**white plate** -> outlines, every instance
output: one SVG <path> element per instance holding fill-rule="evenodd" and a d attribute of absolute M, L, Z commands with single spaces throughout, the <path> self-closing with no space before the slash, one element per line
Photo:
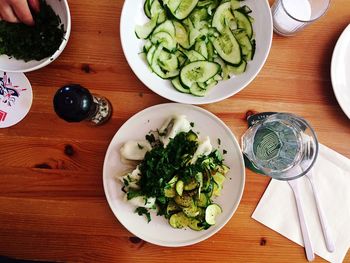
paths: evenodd
<path fill-rule="evenodd" d="M 257 45 L 255 55 L 253 61 L 249 62 L 247 67 L 247 71 L 243 74 L 225 81 L 220 81 L 218 85 L 205 97 L 197 97 L 179 92 L 173 88 L 169 80 L 164 80 L 160 78 L 155 74 L 151 72 L 145 61 L 141 58 L 139 54 L 142 50 L 144 41 L 137 38 L 135 34 L 135 26 L 144 24 L 148 19 L 144 14 L 143 7 L 144 1 L 125 0 L 121 16 L 120 27 L 120 31 L 122 47 L 126 58 L 130 66 L 138 78 L 150 89 L 161 96 L 170 100 L 183 103 L 194 104 L 203 104 L 216 102 L 227 98 L 235 94 L 244 88 L 254 79 L 261 69 L 265 62 L 271 46 L 273 31 L 272 19 L 269 5 L 267 0 L 247 0 L 243 3 L 247 5 L 254 11 L 250 14 L 256 19 L 253 25 Z"/>
<path fill-rule="evenodd" d="M 339 104 L 344 112 L 350 120 L 350 23 L 345 29 L 339 38 L 333 52 L 331 64 L 331 78 L 334 92 Z"/>
<path fill-rule="evenodd" d="M 64 27 L 65 32 L 64 37 L 61 44 L 58 49 L 51 57 L 45 58 L 39 61 L 34 60 L 26 62 L 22 60 L 18 60 L 14 58 L 10 58 L 6 55 L 0 55 L 0 70 L 8 72 L 28 72 L 36 70 L 41 68 L 51 63 L 56 59 L 57 59 L 64 49 L 68 41 L 70 35 L 71 29 L 71 21 L 70 12 L 67 0 L 59 0 L 61 1 L 53 0 L 47 0 L 46 2 L 51 6 L 55 13 L 59 16 Z"/>
<path fill-rule="evenodd" d="M 167 103 L 154 106 L 146 109 L 138 113 L 129 119 L 116 133 L 109 146 L 105 157 L 103 169 L 103 181 L 106 197 L 113 212 L 121 224 L 123 224 L 131 233 L 148 242 L 163 246 L 174 247 L 190 245 L 205 240 L 221 229 L 230 219 L 239 205 L 243 192 L 245 180 L 245 168 L 239 144 L 230 130 L 223 122 L 214 115 L 207 111 L 196 106 L 173 103 Z M 134 213 L 135 207 L 123 200 L 122 183 L 116 177 L 126 170 L 127 166 L 121 163 L 120 158 L 119 150 L 123 143 L 131 139 L 144 139 L 146 134 L 151 130 L 159 128 L 167 117 L 174 114 L 184 114 L 190 122 L 195 122 L 194 130 L 200 132 L 200 136 L 209 136 L 214 147 L 218 148 L 218 137 L 222 141 L 219 149 L 228 151 L 224 156 L 225 162 L 231 169 L 228 174 L 229 179 L 224 182 L 224 188 L 220 197 L 216 198 L 215 202 L 219 204 L 223 209 L 223 213 L 218 216 L 216 225 L 204 231 L 196 231 L 180 229 L 174 229 L 169 225 L 167 220 L 163 217 L 152 214 L 152 220 L 149 224 L 145 218 Z"/>

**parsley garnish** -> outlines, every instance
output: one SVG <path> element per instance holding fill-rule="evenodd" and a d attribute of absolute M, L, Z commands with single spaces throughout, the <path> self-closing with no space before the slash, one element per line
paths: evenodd
<path fill-rule="evenodd" d="M 139 216 L 144 215 L 146 216 L 148 223 L 152 220 L 151 219 L 150 212 L 144 207 L 137 207 L 135 210 L 135 214 L 136 212 Z"/>

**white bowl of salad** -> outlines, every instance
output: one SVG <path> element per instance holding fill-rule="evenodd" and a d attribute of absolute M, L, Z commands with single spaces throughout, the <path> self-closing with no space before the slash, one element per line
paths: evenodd
<path fill-rule="evenodd" d="M 205 110 L 191 105 L 172 103 L 158 105 L 145 109 L 128 120 L 118 131 L 112 140 L 106 153 L 103 171 L 104 188 L 107 200 L 113 212 L 117 218 L 131 233 L 148 242 L 159 245 L 173 247 L 190 245 L 205 240 L 220 230 L 232 217 L 240 202 L 244 188 L 245 172 L 241 151 L 237 141 L 228 127 L 214 115 Z"/>
<path fill-rule="evenodd" d="M 205 104 L 219 101 L 234 95 L 248 85 L 257 75 L 265 63 L 271 47 L 273 29 L 270 8 L 267 0 L 258 1 L 248 0 L 243 1 L 235 0 L 222 1 L 216 0 L 146 0 L 135 3 L 131 0 L 126 0 L 123 7 L 120 25 L 121 42 L 124 53 L 130 66 L 139 79 L 149 88 L 161 96 L 176 102 L 192 104 Z"/>

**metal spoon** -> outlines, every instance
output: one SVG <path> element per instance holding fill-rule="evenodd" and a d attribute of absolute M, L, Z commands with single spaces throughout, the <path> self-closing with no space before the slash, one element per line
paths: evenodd
<path fill-rule="evenodd" d="M 311 241 L 303 210 L 300 198 L 299 185 L 299 181 L 297 180 L 289 180 L 288 182 L 293 191 L 296 203 L 298 213 L 299 221 L 303 239 L 306 256 L 308 261 L 313 261 L 315 258 L 314 252 Z"/>

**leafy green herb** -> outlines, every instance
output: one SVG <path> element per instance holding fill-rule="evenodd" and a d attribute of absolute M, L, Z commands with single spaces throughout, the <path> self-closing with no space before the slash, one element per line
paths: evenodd
<path fill-rule="evenodd" d="M 63 25 L 58 15 L 56 15 L 51 7 L 47 4 L 45 0 L 40 0 L 40 12 L 38 13 L 32 12 L 35 23 L 35 26 L 28 26 L 22 23 L 11 23 L 4 21 L 0 21 L 0 55 L 5 54 L 11 57 L 26 61 L 35 60 L 39 60 L 53 55 L 60 45 L 64 36 L 64 32 Z"/>
<path fill-rule="evenodd" d="M 129 188 L 127 195 L 127 199 L 129 200 L 131 199 L 142 195 L 141 191 L 135 190 L 131 188 Z"/>
<path fill-rule="evenodd" d="M 227 150 L 224 149 L 223 152 L 223 154 L 227 154 Z"/>
<path fill-rule="evenodd" d="M 139 216 L 144 215 L 146 216 L 148 223 L 152 220 L 151 219 L 150 213 L 146 208 L 142 207 L 137 207 L 135 211 L 135 214 L 136 212 Z"/>
<path fill-rule="evenodd" d="M 138 144 L 138 148 L 142 150 L 144 147 L 138 143 L 137 146 Z"/>
<path fill-rule="evenodd" d="M 194 127 L 194 122 L 190 122 L 190 126 L 193 127 Z"/>

